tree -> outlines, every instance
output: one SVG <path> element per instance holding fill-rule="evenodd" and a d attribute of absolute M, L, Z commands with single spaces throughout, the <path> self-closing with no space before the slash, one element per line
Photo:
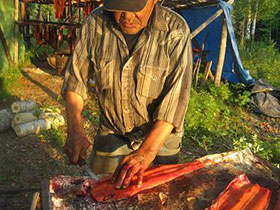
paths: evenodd
<path fill-rule="evenodd" d="M 235 21 L 239 22 L 239 34 L 241 35 L 240 40 L 241 47 L 246 47 L 246 40 L 252 46 L 254 42 L 256 29 L 258 21 L 266 22 L 266 29 L 270 30 L 269 38 L 271 38 L 271 31 L 273 26 L 277 22 L 276 26 L 278 26 L 278 22 L 274 20 L 276 16 L 280 11 L 280 0 L 240 0 L 235 2 L 235 17 L 238 19 Z"/>

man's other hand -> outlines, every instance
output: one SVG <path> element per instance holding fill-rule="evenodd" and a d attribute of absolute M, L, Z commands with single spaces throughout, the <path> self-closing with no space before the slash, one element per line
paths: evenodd
<path fill-rule="evenodd" d="M 128 155 L 124 157 L 116 169 L 112 177 L 112 181 L 115 185 L 117 189 L 129 187 L 130 183 L 133 176 L 136 175 L 138 180 L 137 181 L 138 187 L 142 186 L 144 172 L 149 166 L 155 158 L 160 148 L 170 134 L 174 127 L 173 125 L 169 123 L 164 121 L 159 120 L 155 122 L 155 123 L 151 131 L 148 136 L 142 144 L 139 149 Z"/>
<path fill-rule="evenodd" d="M 114 173 L 112 178 L 112 182 L 115 183 L 116 188 L 118 189 L 123 188 L 127 188 L 130 184 L 132 177 L 136 175 L 138 179 L 137 183 L 139 188 L 142 184 L 144 171 L 148 168 L 150 164 L 154 159 L 156 155 L 156 153 L 144 151 L 140 149 L 124 157 L 116 169 Z"/>
<path fill-rule="evenodd" d="M 83 132 L 74 132 L 70 134 L 68 134 L 68 135 L 65 146 L 64 145 L 64 150 L 68 157 L 71 164 L 81 164 L 85 163 L 87 152 L 88 149 L 91 144 L 86 136 Z"/>

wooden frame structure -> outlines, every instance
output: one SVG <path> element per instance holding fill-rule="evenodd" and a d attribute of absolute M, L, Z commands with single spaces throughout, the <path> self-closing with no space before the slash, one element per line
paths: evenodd
<path fill-rule="evenodd" d="M 15 32 L 19 30 L 19 26 L 25 40 L 28 40 L 32 36 L 36 37 L 38 45 L 48 44 L 53 48 L 56 54 L 64 54 L 69 55 L 71 54 L 76 36 L 76 29 L 80 27 L 82 18 L 82 14 L 86 17 L 89 12 L 101 4 L 101 0 L 15 0 L 16 9 L 15 14 L 15 23 Z M 29 6 L 30 4 L 49 5 L 53 5 L 56 10 L 56 17 L 58 21 L 44 20 L 40 19 L 40 14 L 38 19 L 30 19 L 30 13 Z M 225 54 L 227 42 L 227 29 L 226 22 L 223 20 L 219 57 L 214 81 L 217 86 L 220 85 L 221 77 L 225 58 Z M 224 12 L 220 9 L 191 33 L 191 38 L 195 39 L 196 35 L 200 33 L 204 29 L 212 22 Z M 204 0 L 191 0 L 185 8 L 190 8 L 198 6 L 207 6 L 213 4 L 214 1 Z M 61 46 L 64 41 L 67 41 L 68 51 L 60 52 L 57 46 Z M 15 52 L 18 52 L 18 39 L 15 35 Z M 204 80 L 207 80 L 208 76 L 211 76 L 211 71 L 207 70 L 208 73 L 204 76 Z M 19 21 L 19 8 L 18 4 L 20 1 L 20 11 L 21 17 Z M 232 4 L 235 0 L 227 0 L 228 3 Z M 73 8 L 75 8 L 76 14 L 73 14 Z M 179 9 L 182 7 L 179 6 L 173 9 Z M 30 28 L 33 28 L 33 35 L 31 32 Z M 63 32 L 67 30 L 67 35 Z M 209 70 L 209 65 L 206 66 Z"/>
<path fill-rule="evenodd" d="M 55 54 L 61 54 L 70 55 L 72 52 L 76 36 L 76 31 L 80 26 L 83 19 L 94 9 L 101 4 L 101 1 L 95 0 L 14 0 L 20 2 L 20 10 L 21 18 L 16 20 L 17 25 L 20 27 L 20 31 L 23 35 L 24 40 L 28 42 L 31 37 L 35 37 L 37 41 L 38 46 L 45 45 L 51 46 L 54 50 Z M 40 12 L 41 5 L 50 5 L 54 7 L 55 13 L 55 20 L 51 20 L 48 14 L 48 17 L 42 17 L 41 10 Z M 30 9 L 31 4 L 35 4 L 39 5 L 38 17 L 35 19 L 31 19 L 30 16 L 31 12 Z M 63 46 L 64 41 L 67 41 L 67 49 L 61 49 L 62 44 Z"/>
<path fill-rule="evenodd" d="M 228 34 L 226 21 L 224 19 L 222 26 L 221 38 L 219 54 L 218 63 L 217 62 L 216 73 L 214 79 L 215 85 L 219 87 L 221 79 L 222 74 L 222 70 L 224 65 L 226 49 L 227 45 L 227 38 Z M 195 41 L 195 37 L 211 23 L 223 13 L 223 9 L 220 9 L 210 17 L 203 23 L 192 32 L 191 33 L 191 38 L 194 42 Z M 176 7 L 172 9 L 178 10 L 182 8 L 191 8 L 201 6 L 205 6 L 212 5 L 217 3 L 216 1 L 198 0 L 190 0 L 187 5 L 181 5 L 177 3 L 176 2 L 177 6 Z M 205 73 L 205 74 L 203 78 L 202 84 L 204 84 L 208 77 L 212 78 L 210 69 L 211 69 L 212 64 L 211 60 L 210 62 L 206 64 Z M 234 3 L 234 0 L 228 0 L 227 3 L 232 4 Z M 200 69 L 195 69 L 194 74 L 198 74 L 199 70 Z M 192 78 L 196 78 L 196 84 L 197 82 L 197 75 L 193 75 L 195 76 Z M 197 61 L 201 63 L 201 59 Z M 202 66 L 199 64 L 195 66 Z M 180 4 L 180 0 L 178 1 Z M 204 53 L 200 53 L 201 55 Z"/>

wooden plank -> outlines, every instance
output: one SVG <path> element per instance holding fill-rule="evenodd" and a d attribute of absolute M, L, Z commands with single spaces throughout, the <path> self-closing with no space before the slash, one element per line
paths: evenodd
<path fill-rule="evenodd" d="M 38 203 L 40 199 L 40 193 L 39 192 L 35 192 L 33 196 L 32 202 L 30 210 L 36 210 L 38 205 Z"/>
<path fill-rule="evenodd" d="M 43 182 L 42 180 L 41 189 L 41 200 L 40 198 L 41 202 L 42 210 L 50 210 L 50 194 L 49 190 L 50 182 L 49 180 L 44 180 Z"/>
<path fill-rule="evenodd" d="M 215 79 L 213 74 L 211 70 L 210 69 L 209 74 L 208 76 L 211 81 L 215 81 L 213 80 Z"/>
<path fill-rule="evenodd" d="M 204 86 L 209 76 L 211 70 L 212 64 L 212 60 L 209 62 L 207 62 L 205 69 L 204 75 L 201 85 Z"/>
<path fill-rule="evenodd" d="M 3 46 L 6 57 L 10 66 L 14 65 L 13 64 L 13 61 L 12 61 L 10 53 L 6 40 L 4 36 L 4 34 L 0 25 L 0 39 Z"/>
<path fill-rule="evenodd" d="M 19 22 L 19 0 L 15 0 L 14 2 L 15 6 L 14 19 L 14 63 L 17 64 L 18 64 L 18 63 L 19 57 L 18 59 L 19 51 L 19 43 L 18 39 L 19 29 L 18 20 Z"/>
<path fill-rule="evenodd" d="M 54 1 L 52 0 L 47 1 L 33 0 L 18 0 L 21 2 L 25 1 L 25 3 L 30 4 L 38 4 L 45 5 L 54 4 Z M 85 3 L 85 0 L 80 0 L 80 3 L 78 5 L 80 7 L 84 7 Z M 72 0 L 72 5 L 76 5 L 75 6 L 78 4 L 74 3 L 76 1 Z M 65 1 L 65 6 L 68 6 L 68 1 Z M 89 3 L 91 3 L 90 1 Z"/>
<path fill-rule="evenodd" d="M 191 39 L 192 39 L 199 33 L 204 29 L 212 22 L 223 13 L 223 9 L 219 9 L 219 10 L 203 23 L 191 33 Z M 229 0 L 228 3 L 231 4 L 235 1 L 233 0 Z"/>
<path fill-rule="evenodd" d="M 23 1 L 20 2 L 20 7 L 21 21 L 25 21 L 26 19 L 26 11 L 25 2 Z"/>
<path fill-rule="evenodd" d="M 220 49 L 218 61 L 216 69 L 215 81 L 215 85 L 217 86 L 221 85 L 220 84 L 222 73 L 225 57 L 227 41 L 227 36 L 228 32 L 227 31 L 227 27 L 226 20 L 224 19 L 222 27 L 221 41 L 220 45 Z"/>
<path fill-rule="evenodd" d="M 78 23 L 73 23 L 57 22 L 48 21 L 32 20 L 28 20 L 26 21 L 19 22 L 20 25 L 44 25 L 42 26 L 47 25 L 62 26 L 69 26 L 78 28 L 82 25 Z"/>

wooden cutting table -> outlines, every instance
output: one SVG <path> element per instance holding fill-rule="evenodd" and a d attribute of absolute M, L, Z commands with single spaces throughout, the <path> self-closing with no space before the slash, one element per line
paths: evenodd
<path fill-rule="evenodd" d="M 277 199 L 280 180 L 280 171 L 271 164 L 257 157 L 249 150 L 231 152 L 206 156 L 198 160 L 207 162 L 206 166 L 203 168 L 152 189 L 144 191 L 128 199 L 109 203 L 98 203 L 92 200 L 89 192 L 84 196 L 77 195 L 78 190 L 89 177 L 80 177 L 58 176 L 50 178 L 42 183 L 41 198 L 42 210 L 61 209 L 90 209 L 94 210 L 102 209 L 106 210 L 135 209 L 147 210 L 158 209 L 170 210 L 179 209 L 203 210 L 211 205 L 212 201 L 216 199 L 219 195 L 236 176 L 245 173 L 249 178 L 252 183 L 257 183 L 271 191 L 270 208 L 274 206 Z"/>

